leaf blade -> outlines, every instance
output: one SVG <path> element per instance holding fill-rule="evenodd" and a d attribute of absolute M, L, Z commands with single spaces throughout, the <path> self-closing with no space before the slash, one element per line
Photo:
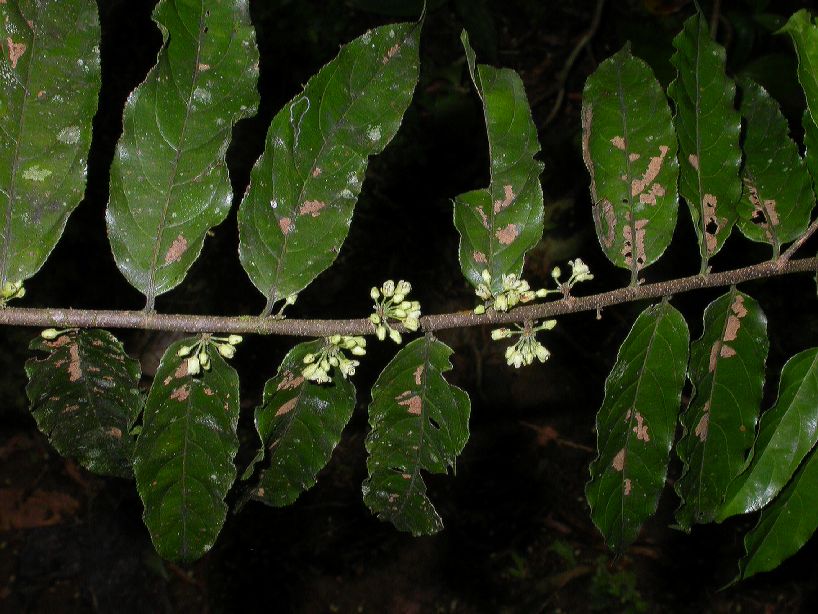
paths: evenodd
<path fill-rule="evenodd" d="M 686 323 L 680 313 L 666 302 L 646 309 L 637 319 L 619 350 L 616 363 L 606 381 L 604 400 L 597 417 L 598 455 L 590 467 L 591 479 L 586 486 L 586 494 L 594 523 L 605 537 L 609 547 L 619 551 L 635 539 L 643 522 L 655 512 L 659 496 L 664 486 L 669 454 L 675 431 L 676 418 L 687 366 L 689 335 Z"/>

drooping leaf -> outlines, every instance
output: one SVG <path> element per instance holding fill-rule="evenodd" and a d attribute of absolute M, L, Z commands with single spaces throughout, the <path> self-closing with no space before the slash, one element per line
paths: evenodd
<path fill-rule="evenodd" d="M 237 475 L 233 460 L 238 448 L 237 425 L 239 414 L 239 380 L 236 371 L 222 359 L 218 352 L 210 351 L 210 368 L 195 376 L 188 373 L 186 358 L 180 358 L 177 354 L 181 347 L 194 345 L 198 339 L 187 339 L 172 344 L 163 356 L 145 405 L 142 431 L 137 441 L 134 462 L 134 473 L 138 490 L 144 505 L 144 518 L 157 552 L 166 559 L 187 562 L 197 559 L 211 548 L 224 522 L 227 510 L 224 498 Z"/>
<path fill-rule="evenodd" d="M 355 407 L 355 387 L 349 380 L 337 375 L 330 384 L 320 385 L 304 379 L 300 372 L 304 366 L 303 358 L 310 353 L 316 354 L 324 342 L 320 340 L 297 345 L 285 357 L 276 376 L 266 383 L 262 403 L 255 411 L 255 422 L 262 444 L 254 463 L 266 458 L 269 464 L 261 473 L 258 482 L 249 493 L 250 498 L 275 506 L 284 506 L 294 502 L 301 493 L 315 484 L 317 474 L 328 462 Z"/>
<path fill-rule="evenodd" d="M 606 381 L 604 401 L 597 417 L 598 456 L 590 466 L 591 479 L 586 488 L 586 495 L 591 508 L 592 519 L 612 549 L 621 550 L 635 539 L 643 522 L 655 512 L 666 477 L 669 453 L 673 440 L 681 393 L 687 367 L 689 336 L 687 325 L 680 313 L 664 301 L 647 309 L 639 316 L 619 350 L 616 363 Z"/>
<path fill-rule="evenodd" d="M 776 254 L 782 245 L 798 238 L 808 226 L 815 199 L 812 189 L 810 176 L 794 142 L 789 136 L 788 125 L 777 104 L 762 87 L 748 79 L 743 79 L 740 83 L 742 98 L 740 110 L 746 126 L 743 144 L 745 159 L 742 173 L 744 192 L 739 204 L 739 215 L 738 226 L 745 235 L 752 240 L 772 245 Z"/>
<path fill-rule="evenodd" d="M 808 110 L 814 123 L 818 123 L 818 28 L 815 24 L 809 12 L 805 9 L 801 9 L 792 15 L 785 25 L 777 33 L 787 33 L 791 37 L 798 59 L 797 75 L 805 95 Z"/>
<path fill-rule="evenodd" d="M 100 31 L 96 3 L 90 0 L 66 0 L 59 2 L 44 2 L 40 0 L 8 0 L 0 3 L 0 74 L 3 84 L 0 90 L 0 201 L 2 205 L 0 232 L 0 286 L 25 280 L 38 271 L 60 238 L 69 215 L 82 199 L 86 174 L 86 158 L 91 138 L 91 122 L 96 110 L 100 81 L 99 43 Z"/>
<path fill-rule="evenodd" d="M 772 500 L 791 478 L 805 457 L 818 441 L 818 349 L 814 348 L 802 352 L 791 358 L 782 369 L 778 400 L 775 405 L 762 415 L 752 453 L 744 471 L 730 484 L 724 503 L 717 517 L 719 521 L 734 515 L 751 512 L 760 509 Z"/>
<path fill-rule="evenodd" d="M 67 331 L 52 341 L 37 337 L 30 343 L 30 350 L 48 353 L 45 358 L 28 360 L 25 366 L 29 381 L 25 389 L 31 405 L 31 411 L 40 429 L 61 455 L 75 458 L 82 466 L 96 473 L 130 478 L 134 443 L 130 430 L 141 409 L 142 400 L 137 387 L 141 374 L 139 362 L 128 357 L 119 341 L 105 330 Z"/>
<path fill-rule="evenodd" d="M 177 286 L 200 253 L 206 233 L 225 218 L 231 206 L 232 192 L 224 157 L 235 121 L 254 113 L 257 103 L 258 56 L 247 0 L 162 0 L 154 10 L 154 19 L 161 30 L 165 42 L 146 80 L 130 95 L 125 106 L 122 135 L 111 166 L 110 199 L 107 215 L 108 232 L 117 266 L 133 286 L 146 295 L 148 308 L 153 308 L 155 297 Z"/>
<path fill-rule="evenodd" d="M 250 186 L 239 209 L 240 255 L 242 264 L 252 281 L 268 300 L 267 314 L 277 301 L 301 290 L 334 261 L 348 232 L 354 207 L 363 182 L 369 156 L 381 152 L 396 134 L 417 82 L 419 66 L 418 52 L 420 23 L 401 23 L 374 28 L 340 49 L 339 55 L 311 78 L 304 89 L 275 116 L 268 131 L 264 153 L 253 168 Z"/>
<path fill-rule="evenodd" d="M 420 471 L 444 474 L 450 466 L 454 471 L 455 459 L 467 443 L 470 402 L 466 393 L 444 380 L 443 373 L 451 369 L 449 358 L 453 352 L 447 345 L 428 335 L 410 343 L 401 349 L 380 375 L 372 391 L 372 402 L 369 408 L 370 432 L 366 440 L 368 477 L 363 484 L 364 502 L 380 519 L 390 521 L 396 528 L 417 535 L 435 533 L 443 527 L 442 521 L 426 494 L 426 487 Z"/>
<path fill-rule="evenodd" d="M 583 157 L 591 177 L 591 193 L 594 203 L 593 210 L 597 233 L 603 251 L 614 264 L 630 270 L 635 283 L 639 271 L 657 260 L 670 243 L 676 222 L 678 205 L 677 183 L 679 170 L 677 159 L 677 140 L 665 94 L 647 64 L 632 55 L 628 44 L 620 51 L 603 62 L 587 80 L 583 95 L 582 118 L 582 143 Z"/>
<path fill-rule="evenodd" d="M 502 292 L 502 276 L 511 273 L 521 275 L 525 255 L 543 236 L 543 196 L 539 178 L 543 165 L 533 158 L 540 150 L 537 134 L 522 81 L 517 73 L 509 69 L 499 69 L 477 63 L 465 30 L 462 37 L 471 76 L 482 102 L 490 150 L 490 186 L 459 195 L 454 202 L 454 222 L 461 236 L 459 254 L 461 268 L 468 281 L 476 287 L 482 283 L 481 272 L 487 269 L 491 275 L 493 293 Z"/>
<path fill-rule="evenodd" d="M 680 179 L 678 188 L 688 205 L 699 242 L 703 265 L 720 249 L 730 233 L 737 218 L 737 202 L 741 195 L 742 188 L 739 173 L 741 162 L 741 151 L 739 146 L 740 116 L 734 108 L 735 84 L 725 73 L 726 54 L 724 48 L 710 37 L 707 21 L 698 11 L 685 22 L 682 32 L 674 38 L 675 53 L 670 60 L 677 69 L 677 77 L 668 88 L 668 95 L 673 99 L 676 109 L 674 123 L 679 141 Z"/>
<path fill-rule="evenodd" d="M 734 288 L 707 306 L 704 316 L 704 330 L 701 338 L 692 343 L 689 374 L 695 393 L 681 420 L 685 432 L 676 448 L 685 468 L 682 476 L 676 483 L 675 488 L 683 503 L 676 513 L 676 520 L 686 531 L 694 523 L 711 523 L 721 506 L 727 487 L 743 468 L 748 449 L 752 446 L 763 391 L 765 362 L 769 345 L 766 329 L 766 318 L 756 300 Z"/>
<path fill-rule="evenodd" d="M 818 527 L 818 451 L 814 448 L 791 480 L 770 505 L 762 510 L 758 523 L 744 538 L 746 555 L 739 561 L 739 575 L 736 580 L 748 578 L 758 573 L 774 569 L 785 560 L 797 552 L 809 539 Z"/>

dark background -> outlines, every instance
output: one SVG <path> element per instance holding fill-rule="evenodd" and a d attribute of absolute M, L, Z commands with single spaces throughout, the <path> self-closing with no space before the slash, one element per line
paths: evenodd
<path fill-rule="evenodd" d="M 450 331 L 438 335 L 456 350 L 450 380 L 468 391 L 472 399 L 471 438 L 453 476 L 428 476 L 430 496 L 447 526 L 438 536 L 414 539 L 373 518 L 361 502 L 368 391 L 395 348 L 374 342 L 357 375 L 358 408 L 318 485 L 287 509 L 273 509 L 254 503 L 229 518 L 213 551 L 189 569 L 162 562 L 152 550 L 133 482 L 93 476 L 51 450 L 26 409 L 24 363 L 32 329 L 4 329 L 2 335 L 0 402 L 0 611 L 61 612 L 265 611 L 322 612 L 795 612 L 818 608 L 816 545 L 811 544 L 776 571 L 719 592 L 735 573 L 743 533 L 755 523 L 754 516 L 694 529 L 689 536 L 669 528 L 677 501 L 669 487 L 638 541 L 617 559 L 611 556 L 591 523 L 583 493 L 594 444 L 593 421 L 618 346 L 644 303 L 607 309 L 599 322 L 592 313 L 565 317 L 543 339 L 554 355 L 547 364 L 516 370 L 505 367 L 500 345 L 481 329 Z M 564 100 L 549 123 L 566 59 L 591 22 L 597 0 L 441 0 L 434 2 L 423 31 L 420 82 L 400 133 L 382 155 L 372 160 L 348 238 L 336 263 L 304 292 L 289 317 L 359 317 L 369 311 L 368 287 L 390 277 L 410 279 L 427 314 L 471 308 L 475 299 L 460 274 L 450 198 L 489 181 L 485 132 L 480 106 L 465 76 L 459 30 L 467 26 L 480 61 L 514 68 L 522 74 L 539 131 L 545 165 L 546 233 L 528 259 L 526 276 L 536 288 L 545 284 L 551 267 L 579 255 L 598 277 L 578 290 L 587 294 L 627 284 L 629 273 L 616 270 L 603 258 L 593 231 L 587 179 L 579 150 L 579 108 L 582 85 L 597 64 L 631 39 L 634 53 L 649 61 L 664 86 L 672 79 L 671 40 L 695 8 L 684 0 L 607 0 L 600 27 L 566 79 Z M 150 17 L 154 0 L 101 0 L 103 84 L 90 155 L 87 193 L 46 266 L 27 285 L 26 306 L 141 309 L 145 301 L 117 272 L 106 238 L 104 220 L 109 166 L 120 131 L 124 100 L 152 66 L 162 40 Z M 243 193 L 272 115 L 346 42 L 374 26 L 394 21 L 410 2 L 394 0 L 260 0 L 250 3 L 261 53 L 259 114 L 237 125 L 227 158 L 236 195 Z M 787 38 L 770 34 L 803 2 L 739 0 L 720 3 L 719 40 L 728 47 L 728 72 L 754 76 L 780 101 L 798 138 L 803 98 L 795 77 L 794 55 Z M 159 312 L 256 314 L 265 304 L 238 265 L 235 211 L 215 230 L 183 285 L 156 301 Z M 771 345 L 765 408 L 774 400 L 780 368 L 789 356 L 817 343 L 815 282 L 805 276 L 748 283 L 744 289 L 760 301 L 768 316 Z M 234 362 L 242 377 L 241 464 L 252 446 L 252 412 L 263 386 L 295 339 L 246 338 Z M 649 282 L 699 272 L 692 224 L 682 203 L 676 237 L 664 258 L 644 273 Z M 146 386 L 171 335 L 146 332 L 115 331 L 144 366 Z M 763 261 L 770 250 L 742 239 L 737 230 L 713 264 L 715 270 Z M 719 290 L 674 297 L 697 338 L 703 309 Z M 674 459 L 668 480 L 678 478 L 680 467 Z M 714 3 L 701 2 L 708 17 Z"/>

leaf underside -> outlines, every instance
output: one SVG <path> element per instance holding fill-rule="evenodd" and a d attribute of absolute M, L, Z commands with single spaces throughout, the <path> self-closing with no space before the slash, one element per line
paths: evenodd
<path fill-rule="evenodd" d="M 665 95 L 647 63 L 631 55 L 629 44 L 603 62 L 587 80 L 583 94 L 582 117 L 582 148 L 585 164 L 590 174 L 594 221 L 601 247 L 613 264 L 630 270 L 634 282 L 641 270 L 657 260 L 670 243 L 676 222 L 678 205 L 677 185 L 679 170 L 677 159 L 677 140 Z"/>
<path fill-rule="evenodd" d="M 711 523 L 720 507 L 728 485 L 743 468 L 747 451 L 752 445 L 763 392 L 765 362 L 769 346 L 766 328 L 766 318 L 758 303 L 747 295 L 734 288 L 713 302 L 705 310 L 703 336 L 691 344 L 689 376 L 694 388 L 693 400 L 680 419 L 685 432 L 675 448 L 684 465 L 683 475 L 674 486 L 682 502 L 676 513 L 676 522 L 687 531 L 693 523 Z"/>
<path fill-rule="evenodd" d="M 0 223 L 0 286 L 28 279 L 40 269 L 62 234 L 69 215 L 82 199 L 86 175 L 86 158 L 91 139 L 91 122 L 96 111 L 98 93 L 101 81 L 99 55 L 100 29 L 95 1 L 87 0 L 66 0 L 59 2 L 43 2 L 39 0 L 7 0 L 0 4 L 0 74 L 4 79 L 0 91 Z"/>
<path fill-rule="evenodd" d="M 540 149 L 537 133 L 522 81 L 515 71 L 475 63 L 475 54 L 464 31 L 462 37 L 471 76 L 482 103 L 488 136 L 490 159 L 490 187 L 459 195 L 454 202 L 454 223 L 461 237 L 459 251 L 461 269 L 470 283 L 476 287 L 482 283 L 481 272 L 487 269 L 491 275 L 493 293 L 502 292 L 502 276 L 511 273 L 520 276 L 525 255 L 543 236 L 543 195 L 539 177 L 544 165 L 534 159 Z"/>
<path fill-rule="evenodd" d="M 107 213 L 108 233 L 117 266 L 130 283 L 147 297 L 148 308 L 152 308 L 155 297 L 177 286 L 200 253 L 207 232 L 226 218 L 233 196 L 224 157 L 235 121 L 254 113 L 257 103 L 258 56 L 247 0 L 162 0 L 154 11 L 154 18 L 165 40 L 157 61 L 145 80 L 126 100 L 122 133 L 110 171 L 110 200 Z"/>
<path fill-rule="evenodd" d="M 466 393 L 444 380 L 443 373 L 451 369 L 449 359 L 453 350 L 433 337 L 428 335 L 410 343 L 401 349 L 380 375 L 372 391 L 372 401 L 369 407 L 370 432 L 366 439 L 368 477 L 363 484 L 364 502 L 379 518 L 391 522 L 396 528 L 417 535 L 437 533 L 444 524 L 427 496 L 421 470 L 444 475 L 450 466 L 454 471 L 455 459 L 467 443 L 470 402 Z"/>
<path fill-rule="evenodd" d="M 679 312 L 667 303 L 663 302 L 647 309 L 639 316 L 619 350 L 616 363 L 606 381 L 604 401 L 597 416 L 598 455 L 590 467 L 591 480 L 585 487 L 593 521 L 603 534 L 609 547 L 620 551 L 636 538 L 643 522 L 655 512 L 660 494 L 664 486 L 670 449 L 673 441 L 681 394 L 687 367 L 689 336 L 687 325 Z"/>
<path fill-rule="evenodd" d="M 239 380 L 236 371 L 214 351 L 210 352 L 210 368 L 195 377 L 188 373 L 186 359 L 177 357 L 178 350 L 184 345 L 192 346 L 198 339 L 187 339 L 172 344 L 163 356 L 145 405 L 143 427 L 137 442 L 134 461 L 134 473 L 138 490 L 144 505 L 144 519 L 158 553 L 166 559 L 187 562 L 197 559 L 211 548 L 225 520 L 227 509 L 224 499 L 236 476 L 233 459 L 238 449 L 237 425 L 239 414 Z"/>
<path fill-rule="evenodd" d="M 320 340 L 297 345 L 285 357 L 276 376 L 266 383 L 262 403 L 255 411 L 255 422 L 262 444 L 257 456 L 244 476 L 248 478 L 255 463 L 265 458 L 266 468 L 262 470 L 257 483 L 248 493 L 248 497 L 275 506 L 284 506 L 293 503 L 301 493 L 315 484 L 317 474 L 328 462 L 355 407 L 355 389 L 353 383 L 337 375 L 330 384 L 320 385 L 304 379 L 301 373 L 304 365 L 303 358 L 309 353 L 317 353 L 324 342 Z"/>
<path fill-rule="evenodd" d="M 241 263 L 255 285 L 268 300 L 267 312 L 277 301 L 300 291 L 333 263 L 349 230 L 353 210 L 364 179 L 368 157 L 381 152 L 396 134 L 418 79 L 420 23 L 402 23 L 374 28 L 340 49 L 339 55 L 311 78 L 302 93 L 285 105 L 274 118 L 267 133 L 265 151 L 252 170 L 250 186 L 242 201 L 238 214 Z"/>
<path fill-rule="evenodd" d="M 737 218 L 737 202 L 741 195 L 742 189 L 739 173 L 741 162 L 741 150 L 739 146 L 740 116 L 734 108 L 735 84 L 725 73 L 726 54 L 724 48 L 710 38 L 706 19 L 698 12 L 685 22 L 683 31 L 672 41 L 676 50 L 671 60 L 677 71 L 676 79 L 668 86 L 668 94 L 675 103 L 676 112 L 674 123 L 679 140 L 679 161 L 680 167 L 679 190 L 688 205 L 694 224 L 704 262 L 718 252 L 729 235 Z"/>
<path fill-rule="evenodd" d="M 105 330 L 68 331 L 50 342 L 38 336 L 30 344 L 30 350 L 48 353 L 45 358 L 28 360 L 25 367 L 29 380 L 26 390 L 31 406 L 31 411 L 40 429 L 61 455 L 76 458 L 81 465 L 92 472 L 130 478 L 134 441 L 129 432 L 141 409 L 142 400 L 137 387 L 141 373 L 138 361 L 128 357 L 119 341 Z"/>

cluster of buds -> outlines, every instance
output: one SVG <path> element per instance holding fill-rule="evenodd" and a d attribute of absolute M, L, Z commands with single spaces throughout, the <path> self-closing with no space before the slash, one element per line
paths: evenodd
<path fill-rule="evenodd" d="M 493 340 L 505 339 L 516 335 L 520 337 L 518 341 L 506 349 L 505 356 L 508 365 L 518 368 L 524 365 L 531 365 L 535 358 L 544 363 L 550 357 L 550 353 L 536 338 L 536 332 L 554 329 L 557 320 L 547 320 L 538 326 L 534 326 L 530 321 L 523 326 L 515 325 L 515 329 L 501 328 L 493 330 L 491 334 Z"/>
<path fill-rule="evenodd" d="M 491 285 L 492 278 L 488 269 L 484 269 L 481 274 L 482 281 L 476 289 L 477 296 L 483 300 L 484 304 L 477 306 L 474 311 L 479 314 L 484 313 L 487 307 L 492 307 L 497 311 L 507 311 L 520 303 L 526 303 L 538 298 L 544 298 L 549 292 L 544 289 L 536 290 L 531 289 L 528 282 L 520 278 L 515 274 L 503 274 L 502 279 L 502 291 L 496 295 L 492 294 Z"/>
<path fill-rule="evenodd" d="M 387 333 L 391 340 L 398 344 L 402 342 L 401 333 L 389 324 L 399 321 L 408 331 L 417 331 L 419 327 L 419 319 L 421 315 L 420 305 L 419 301 L 412 301 L 405 299 L 411 290 L 411 284 L 407 281 L 401 280 L 396 283 L 389 279 L 380 288 L 374 287 L 370 290 L 370 295 L 375 304 L 375 312 L 371 314 L 369 319 L 375 327 L 376 336 L 382 341 L 386 338 Z"/>
<path fill-rule="evenodd" d="M 181 358 L 187 358 L 186 363 L 187 373 L 194 376 L 200 374 L 202 370 L 209 370 L 211 365 L 209 350 L 210 347 L 215 347 L 219 354 L 225 358 L 230 359 L 234 357 L 236 349 L 235 346 L 243 340 L 240 335 L 232 334 L 227 337 L 219 337 L 208 335 L 203 336 L 199 341 L 192 346 L 184 345 L 179 348 L 176 354 Z"/>
<path fill-rule="evenodd" d="M 571 275 L 566 282 L 560 282 L 561 271 L 559 267 L 555 267 L 550 274 L 557 284 L 560 290 L 566 295 L 570 293 L 570 289 L 576 284 L 581 282 L 593 280 L 594 276 L 590 272 L 588 265 L 583 262 L 580 258 L 567 262 L 571 268 Z"/>
<path fill-rule="evenodd" d="M 0 291 L 0 305 L 5 304 L 6 301 L 16 298 L 21 298 L 25 296 L 25 290 L 22 281 L 12 282 L 6 281 L 3 285 Z"/>
<path fill-rule="evenodd" d="M 310 353 L 304 356 L 303 363 L 306 365 L 302 371 L 303 378 L 318 383 L 328 383 L 332 381 L 330 374 L 331 369 L 338 368 L 344 378 L 354 375 L 356 367 L 360 364 L 358 360 L 351 359 L 344 355 L 344 351 L 348 351 L 355 356 L 363 356 L 366 352 L 366 339 L 361 336 L 350 336 L 334 335 L 327 338 L 324 347 L 316 354 Z"/>

